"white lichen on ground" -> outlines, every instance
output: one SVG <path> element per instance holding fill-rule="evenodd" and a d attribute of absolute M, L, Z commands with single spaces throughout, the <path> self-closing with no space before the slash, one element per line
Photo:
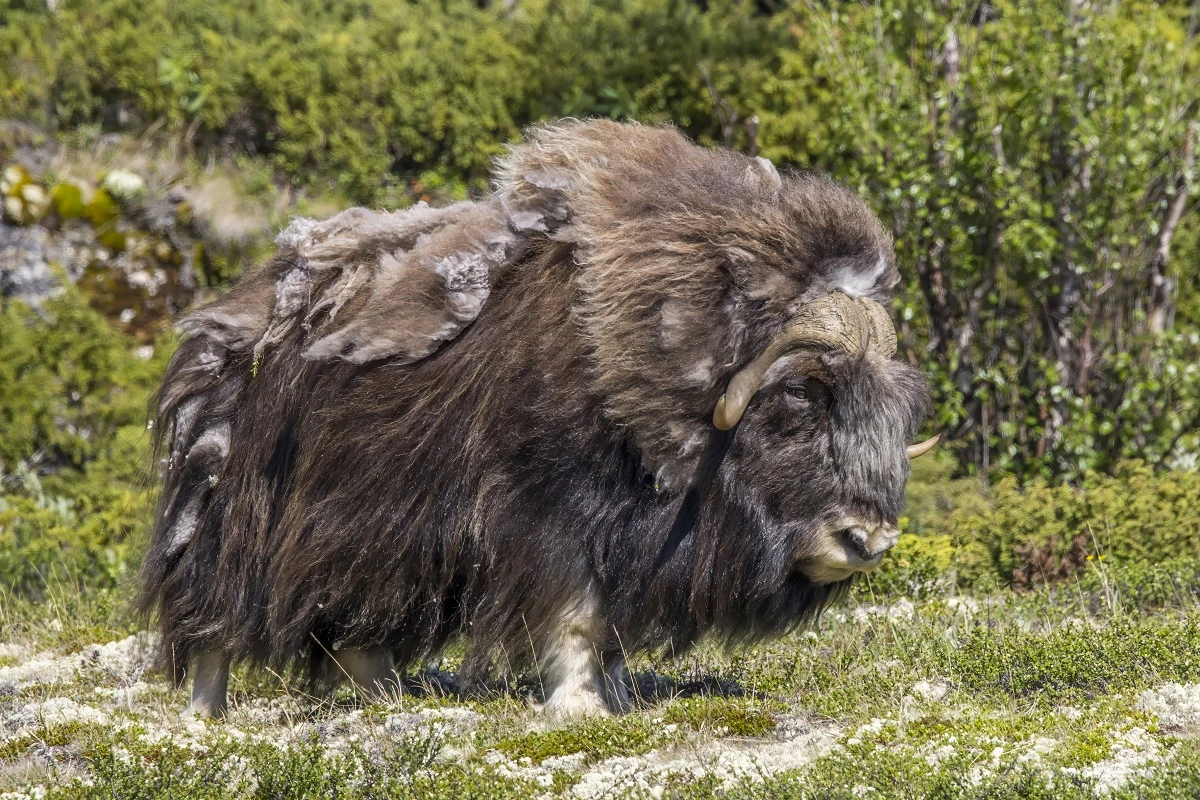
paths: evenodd
<path fill-rule="evenodd" d="M 1105 635 L 1107 621 L 1063 614 L 1055 624 L 995 600 L 955 599 L 852 606 L 827 615 L 822 627 L 777 642 L 727 653 L 703 648 L 675 665 L 638 664 L 642 702 L 628 717 L 563 723 L 546 720 L 525 693 L 508 690 L 467 698 L 422 692 L 385 703 L 365 703 L 345 689 L 331 698 L 312 698 L 282 676 L 235 674 L 229 715 L 219 723 L 177 717 L 187 696 L 150 667 L 154 639 L 141 633 L 81 647 L 40 647 L 36 638 L 0 644 L 0 800 L 86 797 L 93 783 L 119 773 L 122 780 L 147 783 L 164 762 L 201 775 L 217 796 L 247 797 L 312 758 L 343 779 L 349 795 L 374 781 L 396 780 L 376 796 L 449 797 L 473 780 L 501 797 L 565 797 L 586 800 L 613 797 L 712 797 L 736 790 L 748 796 L 904 797 L 913 786 L 938 787 L 944 796 L 971 797 L 1002 785 L 1015 797 L 1032 785 L 1055 797 L 1161 796 L 1144 790 L 1170 772 L 1166 796 L 1186 794 L 1188 775 L 1200 776 L 1200 746 L 1200 684 L 1175 680 L 1166 666 L 1103 696 L 1097 695 L 1086 671 L 1075 677 L 1073 659 L 1030 662 L 1045 636 L 1066 636 L 1064 647 Z M 978 645 L 977 619 L 1007 612 L 1012 652 L 1002 651 L 1003 637 Z M 1018 689 L 1022 670 L 1044 677 L 1048 688 Z M 46 626 L 58 638 L 62 624 Z"/>

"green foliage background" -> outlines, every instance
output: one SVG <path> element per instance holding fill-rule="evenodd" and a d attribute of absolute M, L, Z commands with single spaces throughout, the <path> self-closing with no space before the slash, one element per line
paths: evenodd
<path fill-rule="evenodd" d="M 153 502 L 146 423 L 149 401 L 171 348 L 160 346 L 156 360 L 142 360 L 132 353 L 132 343 L 87 305 L 76 290 L 68 289 L 36 311 L 14 300 L 0 307 L 0 466 L 12 471 L 0 488 L 0 584 L 17 589 L 37 588 L 52 571 L 65 568 L 73 576 L 110 584 L 128 572 L 136 535 L 148 521 Z M 41 478 L 37 467 L 53 474 Z"/>
<path fill-rule="evenodd" d="M 492 159 L 529 123 L 564 116 L 601 116 L 677 125 L 699 141 L 754 150 L 786 167 L 825 169 L 860 192 L 891 227 L 906 278 L 896 305 L 904 357 L 926 369 L 936 387 L 937 429 L 952 434 L 951 454 L 914 480 L 906 535 L 889 567 L 866 590 L 918 592 L 937 585 L 1085 580 L 1101 562 L 1135 570 L 1147 593 L 1170 593 L 1159 565 L 1192 557 L 1200 529 L 1200 230 L 1195 159 L 1200 81 L 1196 6 L 1178 0 L 1092 5 L 1061 0 L 974 2 L 697 3 L 680 0 L 518 0 L 514 3 L 412 0 L 58 0 L 0 0 L 0 117 L 29 122 L 66 140 L 104 130 L 175 143 L 197 160 L 230 160 L 244 175 L 269 176 L 265 192 L 295 185 L 313 196 L 386 207 L 483 193 Z M 151 502 L 144 409 L 170 343 L 145 362 L 79 294 L 69 291 L 38 312 L 6 300 L 0 309 L 0 580 L 25 586 L 59 563 L 117 581 Z M 212 263 L 218 282 L 246 267 L 235 252 Z M 1174 234 L 1163 258 L 1164 226 Z"/>

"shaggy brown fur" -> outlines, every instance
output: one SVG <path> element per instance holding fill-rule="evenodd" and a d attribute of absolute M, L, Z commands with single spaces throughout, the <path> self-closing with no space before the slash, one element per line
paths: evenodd
<path fill-rule="evenodd" d="M 928 411 L 928 389 L 912 368 L 873 354 L 804 351 L 779 361 L 735 430 L 713 434 L 712 410 L 731 376 L 761 351 L 801 305 L 834 290 L 885 301 L 898 278 L 889 238 L 863 202 L 820 175 L 778 175 L 768 162 L 693 145 L 674 130 L 594 121 L 535 127 L 499 166 L 496 193 L 486 201 L 384 214 L 354 208 L 322 224 L 300 220 L 280 236 L 278 257 L 182 325 L 189 335 L 165 376 L 158 410 L 167 481 L 142 579 L 141 608 L 158 614 L 165 649 L 178 669 L 200 652 L 218 651 L 259 664 L 317 666 L 326 648 L 385 646 L 402 666 L 433 655 L 457 632 L 470 639 L 469 673 L 524 664 L 565 618 L 597 605 L 594 648 L 607 660 L 623 650 L 685 649 L 706 633 L 732 641 L 786 631 L 818 611 L 846 582 L 813 578 L 831 527 L 847 516 L 895 525 L 908 472 L 904 448 Z M 695 506 L 678 547 L 664 548 L 691 481 Z"/>

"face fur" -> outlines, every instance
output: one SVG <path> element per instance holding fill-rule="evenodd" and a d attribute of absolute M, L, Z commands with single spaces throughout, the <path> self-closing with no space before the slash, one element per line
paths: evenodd
<path fill-rule="evenodd" d="M 860 356 L 811 352 L 783 358 L 771 368 L 741 422 L 729 456 L 734 459 L 740 485 L 754 487 L 752 496 L 775 541 L 769 544 L 778 557 L 789 559 L 792 572 L 801 574 L 818 584 L 834 583 L 877 566 L 888 549 L 895 544 L 910 465 L 905 450 L 931 407 L 927 383 L 918 370 L 872 353 Z"/>

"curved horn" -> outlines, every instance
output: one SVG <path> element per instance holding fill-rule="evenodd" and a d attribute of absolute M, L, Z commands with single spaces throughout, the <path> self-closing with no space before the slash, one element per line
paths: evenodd
<path fill-rule="evenodd" d="M 895 331 L 886 309 L 877 302 L 864 298 L 854 298 L 836 291 L 802 306 L 780 334 L 773 339 L 761 354 L 732 378 L 725 393 L 717 402 L 713 417 L 714 426 L 726 431 L 736 425 L 774 362 L 788 353 L 804 348 L 840 349 L 852 354 L 861 354 L 871 347 L 889 359 L 896 351 Z"/>
<path fill-rule="evenodd" d="M 938 442 L 940 438 L 940 433 L 930 438 L 917 444 L 910 445 L 906 447 L 906 454 L 911 461 L 931 451 Z"/>

